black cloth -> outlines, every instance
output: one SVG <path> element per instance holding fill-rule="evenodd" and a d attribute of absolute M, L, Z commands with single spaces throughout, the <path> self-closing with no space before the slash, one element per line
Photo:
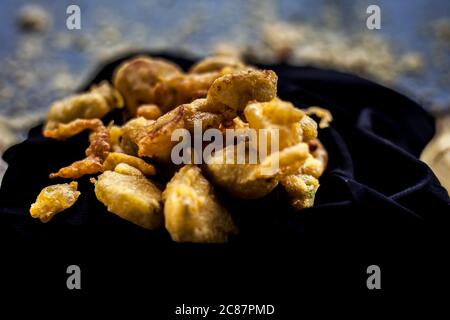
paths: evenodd
<path fill-rule="evenodd" d="M 22 259 L 36 259 L 40 272 L 47 275 L 45 287 L 64 291 L 64 274 L 56 270 L 66 263 L 77 263 L 88 270 L 87 292 L 114 290 L 118 288 L 158 288 L 158 296 L 171 302 L 193 296 L 206 297 L 265 297 L 267 302 L 283 303 L 281 298 L 293 290 L 299 291 L 303 288 L 365 290 L 366 267 L 372 263 L 388 270 L 383 277 L 386 290 L 417 288 L 431 283 L 422 275 L 424 262 L 438 275 L 441 267 L 439 249 L 445 239 L 449 225 L 449 197 L 427 165 L 417 158 L 434 133 L 434 120 L 416 102 L 390 89 L 353 75 L 309 67 L 296 67 L 284 65 L 259 66 L 273 70 L 279 75 L 278 95 L 299 107 L 318 106 L 329 109 L 334 117 L 331 127 L 320 131 L 319 137 L 329 152 L 329 166 L 321 179 L 314 207 L 300 212 L 291 210 L 282 190 L 278 188 L 267 197 L 254 201 L 235 200 L 220 191 L 221 199 L 231 211 L 242 233 L 226 245 L 197 245 L 172 243 L 166 230 L 147 231 L 109 213 L 97 199 L 87 176 L 79 179 L 80 197 L 74 206 L 45 224 L 29 216 L 29 207 L 43 187 L 64 180 L 48 180 L 48 174 L 82 157 L 87 144 L 87 135 L 83 134 L 63 142 L 42 138 L 41 125 L 31 130 L 27 140 L 8 149 L 2 158 L 9 164 L 0 189 L 0 219 L 5 240 L 18 262 L 8 271 L 23 275 L 28 271 Z M 128 56 L 108 63 L 99 70 L 85 88 L 104 79 L 110 80 L 114 68 Z M 162 55 L 187 68 L 194 62 L 178 57 Z M 116 113 L 107 118 L 121 120 Z M 410 282 L 410 276 L 416 276 L 414 283 Z"/>

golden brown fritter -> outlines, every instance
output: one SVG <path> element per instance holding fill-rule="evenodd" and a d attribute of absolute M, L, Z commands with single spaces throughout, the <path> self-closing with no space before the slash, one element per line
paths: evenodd
<path fill-rule="evenodd" d="M 207 61 L 195 68 L 196 71 L 189 73 L 184 73 L 175 65 L 162 59 L 157 59 L 141 56 L 125 62 L 119 66 L 114 75 L 114 85 L 124 97 L 129 114 L 134 117 L 137 113 L 137 108 L 142 105 L 149 104 L 155 104 L 165 113 L 179 105 L 189 103 L 198 98 L 205 97 L 214 80 L 223 75 L 243 68 L 243 63 L 235 59 L 226 61 L 221 58 L 217 58 Z"/>
<path fill-rule="evenodd" d="M 206 73 L 214 71 L 221 71 L 225 68 L 229 68 L 230 70 L 237 71 L 246 67 L 246 66 L 240 59 L 236 57 L 223 55 L 215 56 L 205 58 L 192 66 L 189 71 L 191 73 L 195 73 L 199 74 L 202 73 Z"/>
<path fill-rule="evenodd" d="M 210 243 L 222 243 L 226 242 L 231 234 L 236 234 L 237 230 L 228 211 L 218 203 L 213 188 L 209 182 L 203 177 L 199 168 L 192 165 L 186 165 L 178 171 L 167 185 L 166 189 L 163 193 L 164 207 L 165 225 L 171 236 L 172 240 L 179 242 Z"/>
<path fill-rule="evenodd" d="M 71 207 L 75 203 L 81 193 L 77 191 L 78 183 L 73 180 L 71 183 L 59 184 L 48 186 L 42 189 L 36 200 L 36 202 L 31 205 L 30 213 L 33 218 L 39 218 L 42 222 L 46 223 L 56 214 Z"/>
<path fill-rule="evenodd" d="M 319 186 L 319 181 L 314 177 L 310 175 L 304 174 L 297 174 L 293 175 L 290 175 L 281 180 L 281 183 L 287 192 L 291 200 L 291 204 L 295 209 L 300 210 L 307 208 L 312 207 L 314 203 L 315 195 Z"/>
<path fill-rule="evenodd" d="M 107 157 L 103 163 L 102 170 L 105 171 L 110 170 L 114 170 L 118 164 L 123 163 L 127 164 L 137 169 L 141 172 L 146 175 L 155 175 L 155 168 L 153 165 L 149 164 L 142 159 L 134 156 L 128 155 L 124 153 L 110 152 Z"/>
<path fill-rule="evenodd" d="M 149 120 L 142 117 L 134 118 L 130 120 L 122 126 L 121 130 L 122 134 L 120 142 L 120 146 L 123 151 L 124 152 L 131 155 L 138 155 L 138 148 L 137 144 L 139 141 L 151 126 L 151 125 L 155 123 L 155 120 Z"/>
<path fill-rule="evenodd" d="M 308 147 L 304 142 L 299 144 L 286 148 L 278 152 L 274 152 L 258 163 L 251 164 L 249 160 L 248 149 L 247 150 L 247 156 L 244 163 L 239 164 L 237 158 L 238 147 L 234 145 L 228 146 L 208 159 L 205 169 L 208 175 L 215 184 L 219 185 L 237 197 L 247 199 L 254 199 L 262 197 L 268 194 L 278 185 L 279 179 L 295 172 L 299 169 L 306 159 L 309 153 Z M 232 163 L 226 163 L 226 154 L 234 155 Z"/>
<path fill-rule="evenodd" d="M 221 76 L 221 72 L 216 71 L 199 74 L 185 74 L 174 76 L 155 85 L 153 92 L 154 103 L 161 107 L 164 112 L 166 112 L 173 108 L 182 104 L 189 103 L 196 99 L 206 97 L 209 88 L 216 79 Z"/>
<path fill-rule="evenodd" d="M 185 113 L 184 106 L 180 106 L 163 115 L 155 122 L 145 129 L 147 130 L 139 135 L 141 138 L 136 142 L 139 148 L 138 153 L 139 157 L 147 156 L 162 162 L 168 162 L 170 159 L 171 151 L 174 145 L 178 143 L 177 141 L 171 141 L 171 134 L 177 129 L 181 129 L 185 127 L 184 117 Z"/>
<path fill-rule="evenodd" d="M 322 143 L 317 139 L 315 139 L 308 142 L 310 154 L 301 168 L 301 172 L 305 174 L 311 175 L 316 178 L 318 178 L 322 175 L 326 168 L 328 163 L 328 154 Z"/>
<path fill-rule="evenodd" d="M 310 152 L 306 160 L 296 173 L 286 176 L 281 179 L 281 183 L 287 192 L 293 206 L 296 210 L 301 210 L 313 206 L 316 193 L 319 187 L 319 183 L 318 179 L 323 173 L 327 165 L 328 159 L 328 153 L 318 139 L 310 140 L 308 144 Z"/>
<path fill-rule="evenodd" d="M 299 109 L 294 107 L 290 102 L 286 102 L 276 98 L 268 102 L 253 102 L 248 104 L 244 110 L 244 114 L 250 128 L 257 129 L 273 129 L 278 130 L 279 138 L 279 149 L 283 149 L 286 147 L 295 145 L 303 141 L 302 132 L 300 122 L 305 116 L 304 112 Z M 270 146 L 270 137 L 271 131 L 268 131 L 266 138 Z"/>
<path fill-rule="evenodd" d="M 319 127 L 319 128 L 323 129 L 328 127 L 330 122 L 332 122 L 333 118 L 330 112 L 323 108 L 314 106 L 312 107 L 308 107 L 305 111 L 307 115 L 315 115 L 320 118 Z"/>
<path fill-rule="evenodd" d="M 141 105 L 137 110 L 137 117 L 143 117 L 146 119 L 151 120 L 155 120 L 159 118 L 162 114 L 161 110 L 157 105 L 153 104 L 144 104 L 146 105 Z"/>
<path fill-rule="evenodd" d="M 226 118 L 231 120 L 244 110 L 249 101 L 253 101 L 266 102 L 271 100 L 276 97 L 277 89 L 277 76 L 272 70 L 244 70 L 233 73 L 227 74 L 216 79 L 211 86 L 207 95 L 207 104 L 200 110 L 214 113 L 223 114 Z"/>
<path fill-rule="evenodd" d="M 108 82 L 104 81 L 97 85 L 93 85 L 88 92 L 79 94 L 57 101 L 51 105 L 47 117 L 47 122 L 44 129 L 53 129 L 60 123 L 68 123 L 77 119 L 88 119 L 101 118 L 114 109 L 123 107 L 123 101 L 121 96 L 118 91 L 113 88 Z"/>
<path fill-rule="evenodd" d="M 115 87 L 122 95 L 125 101 L 126 107 L 130 116 L 135 116 L 138 106 L 145 104 L 157 104 L 161 107 L 155 100 L 153 89 L 159 83 L 176 75 L 181 75 L 182 71 L 177 65 L 164 59 L 152 58 L 145 56 L 138 56 L 138 57 L 128 60 L 121 64 L 116 70 L 113 79 L 113 83 Z"/>
<path fill-rule="evenodd" d="M 197 105 L 202 103 L 206 99 L 198 99 L 190 104 L 182 105 L 170 111 L 159 118 L 152 124 L 142 129 L 134 140 L 138 147 L 138 156 L 147 156 L 152 158 L 161 162 L 169 162 L 172 149 L 179 141 L 172 141 L 172 133 L 178 129 L 186 129 L 192 132 L 196 121 L 201 124 L 202 132 L 209 128 L 219 128 L 223 116 L 211 113 L 196 111 Z"/>
<path fill-rule="evenodd" d="M 72 163 L 70 166 L 62 168 L 56 173 L 51 173 L 50 178 L 62 177 L 63 178 L 71 178 L 75 179 L 87 174 L 93 174 L 101 171 L 103 162 L 106 158 L 110 150 L 109 137 L 109 132 L 108 130 L 99 119 L 78 119 L 66 124 L 58 124 L 54 130 L 44 130 L 44 136 L 56 139 L 65 139 L 77 134 L 86 129 L 93 131 L 89 136 L 90 144 L 86 151 L 86 158 Z"/>
<path fill-rule="evenodd" d="M 105 205 L 108 211 L 113 213 L 126 220 L 147 229 L 155 229 L 161 226 L 163 219 L 163 215 L 161 191 L 137 169 L 126 164 L 122 163 L 116 167 L 115 171 L 106 171 L 98 176 L 97 180 L 91 179 L 95 186 L 95 192 L 97 199 Z"/>

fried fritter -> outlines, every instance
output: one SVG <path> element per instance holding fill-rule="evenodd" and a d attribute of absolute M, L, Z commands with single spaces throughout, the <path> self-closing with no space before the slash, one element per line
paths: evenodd
<path fill-rule="evenodd" d="M 308 156 L 308 147 L 304 142 L 299 144 L 286 148 L 278 152 L 274 152 L 258 163 L 251 164 L 247 154 L 245 163 L 238 164 L 237 155 L 238 145 L 232 145 L 228 146 L 208 159 L 205 170 L 208 175 L 214 183 L 219 185 L 237 197 L 247 199 L 254 199 L 262 197 L 268 194 L 278 185 L 279 179 L 287 175 L 297 172 Z M 227 163 L 225 156 L 234 154 L 234 158 L 231 163 Z"/>
<path fill-rule="evenodd" d="M 137 109 L 140 105 L 158 103 L 155 101 L 153 89 L 155 85 L 173 76 L 182 74 L 182 70 L 175 64 L 163 59 L 153 58 L 145 56 L 138 56 L 138 57 L 128 60 L 121 64 L 116 70 L 113 79 L 113 84 L 122 95 L 125 101 L 126 107 L 130 116 L 135 116 Z M 158 104 L 159 108 L 163 106 Z"/>
<path fill-rule="evenodd" d="M 108 211 L 113 213 L 126 220 L 147 229 L 155 229 L 161 226 L 163 219 L 163 215 L 161 191 L 137 169 L 121 162 L 114 171 L 106 171 L 98 176 L 97 180 L 91 179 L 95 186 L 95 192 L 97 199 L 106 206 Z"/>
<path fill-rule="evenodd" d="M 227 74 L 215 80 L 208 91 L 207 98 L 207 104 L 199 110 L 215 113 L 222 114 L 228 119 L 232 119 L 237 116 L 239 112 L 242 112 L 248 103 L 253 100 L 261 102 L 269 101 L 276 97 L 277 89 L 277 76 L 272 70 L 243 70 L 238 72 Z"/>
<path fill-rule="evenodd" d="M 153 104 L 144 104 L 146 105 L 141 105 L 137 110 L 137 117 L 143 117 L 146 119 L 151 120 L 155 120 L 159 118 L 162 114 L 161 110 L 157 105 Z"/>
<path fill-rule="evenodd" d="M 314 203 L 315 195 L 319 186 L 319 181 L 314 177 L 310 175 L 304 174 L 298 174 L 294 175 L 290 175 L 281 180 L 281 183 L 286 190 L 291 200 L 292 205 L 295 209 L 300 210 L 307 208 L 312 207 Z"/>
<path fill-rule="evenodd" d="M 74 181 L 70 183 L 59 184 L 48 186 L 42 189 L 36 200 L 36 202 L 31 205 L 30 213 L 33 218 L 39 218 L 42 222 L 46 223 L 56 214 L 72 206 L 78 198 L 81 192 L 77 191 L 78 183 Z"/>
<path fill-rule="evenodd" d="M 138 156 L 147 156 L 152 158 L 161 162 L 169 162 L 172 149 L 179 141 L 172 141 L 172 133 L 178 129 L 186 129 L 192 131 L 196 121 L 201 121 L 202 131 L 208 128 L 218 128 L 222 119 L 221 115 L 205 112 L 201 112 L 197 111 L 197 105 L 203 103 L 206 99 L 199 99 L 189 104 L 179 106 L 159 118 L 152 124 L 142 130 L 135 140 L 139 149 Z"/>
<path fill-rule="evenodd" d="M 239 58 L 231 56 L 221 55 L 216 56 L 208 57 L 200 61 L 192 66 L 189 71 L 191 73 L 197 73 L 197 74 L 210 72 L 215 71 L 221 71 L 225 68 L 229 68 L 233 70 L 233 71 L 237 71 L 246 67 L 246 66 Z"/>
<path fill-rule="evenodd" d="M 162 162 L 169 162 L 171 151 L 174 145 L 178 143 L 177 141 L 171 141 L 171 136 L 174 130 L 184 128 L 185 126 L 184 118 L 185 110 L 183 106 L 180 106 L 162 116 L 155 122 L 153 124 L 146 128 L 146 131 L 140 134 L 141 139 L 138 139 L 137 144 L 139 148 L 138 155 L 140 156 L 147 156 Z"/>
<path fill-rule="evenodd" d="M 319 128 L 323 129 L 328 127 L 330 122 L 332 122 L 333 118 L 331 113 L 327 110 L 323 108 L 314 106 L 312 107 L 308 107 L 305 111 L 307 115 L 315 115 L 320 118 L 319 127 Z"/>
<path fill-rule="evenodd" d="M 173 108 L 182 104 L 189 103 L 196 99 L 206 97 L 209 88 L 216 79 L 221 76 L 221 73 L 217 71 L 198 74 L 186 74 L 178 75 L 156 84 L 153 90 L 154 103 L 161 107 L 162 110 L 166 112 Z"/>
<path fill-rule="evenodd" d="M 290 146 L 297 144 L 303 141 L 300 122 L 305 115 L 303 111 L 294 107 L 290 102 L 286 102 L 276 98 L 268 102 L 256 102 L 250 103 L 245 107 L 244 112 L 245 117 L 248 122 L 250 128 L 257 129 L 274 129 L 278 130 L 279 138 L 279 149 L 283 149 Z M 270 137 L 271 131 L 267 131 L 267 141 L 270 142 Z"/>
<path fill-rule="evenodd" d="M 315 139 L 308 142 L 310 154 L 301 168 L 301 172 L 312 176 L 318 179 L 322 175 L 325 170 L 328 163 L 328 154 L 322 143 L 317 139 Z"/>
<path fill-rule="evenodd" d="M 104 81 L 97 85 L 93 85 L 88 92 L 79 94 L 54 102 L 50 107 L 47 117 L 47 122 L 43 130 L 53 129 L 60 123 L 68 123 L 76 119 L 86 119 L 101 118 L 114 109 L 123 107 L 123 100 L 119 92 L 112 87 L 108 82 Z"/>
<path fill-rule="evenodd" d="M 120 144 L 121 149 L 126 153 L 132 155 L 138 155 L 138 148 L 137 144 L 139 141 L 146 133 L 151 126 L 151 125 L 155 123 L 155 120 L 149 120 L 142 117 L 129 120 L 126 124 L 122 126 L 121 130 L 122 134 Z"/>
<path fill-rule="evenodd" d="M 287 192 L 293 206 L 296 210 L 301 210 L 313 206 L 316 193 L 319 187 L 319 183 L 318 179 L 323 173 L 327 165 L 328 159 L 328 154 L 324 147 L 317 138 L 308 142 L 310 153 L 306 160 L 297 173 L 292 174 L 282 178 L 281 183 Z"/>
<path fill-rule="evenodd" d="M 167 185 L 166 189 L 163 193 L 164 207 L 165 225 L 171 236 L 172 240 L 179 242 L 210 243 L 222 243 L 226 242 L 231 234 L 236 234 L 237 230 L 228 211 L 218 203 L 213 188 L 209 182 L 203 177 L 199 168 L 192 165 L 186 165 L 178 171 Z"/>
<path fill-rule="evenodd" d="M 56 173 L 51 173 L 50 178 L 62 177 L 63 178 L 71 178 L 75 179 L 87 174 L 93 174 L 101 171 L 103 162 L 106 158 L 110 150 L 109 136 L 109 132 L 108 130 L 99 119 L 78 119 L 66 124 L 58 124 L 54 130 L 44 130 L 44 136 L 59 139 L 65 139 L 77 134 L 86 129 L 94 131 L 89 135 L 90 144 L 86 151 L 86 158 L 72 163 L 70 166 L 62 168 Z"/>
<path fill-rule="evenodd" d="M 110 152 L 107 157 L 103 163 L 102 170 L 105 171 L 110 170 L 114 170 L 118 164 L 123 163 L 127 164 L 137 169 L 141 172 L 146 175 L 155 175 L 155 168 L 153 165 L 149 164 L 142 159 L 137 157 L 125 154 L 124 153 Z"/>
<path fill-rule="evenodd" d="M 165 113 L 179 105 L 189 103 L 198 98 L 205 97 L 214 80 L 227 73 L 233 72 L 244 67 L 243 63 L 235 59 L 211 58 L 193 69 L 191 73 L 184 73 L 175 65 L 164 60 L 141 56 L 127 61 L 120 65 L 116 71 L 114 77 L 114 85 L 124 97 L 128 111 L 131 116 L 135 116 L 140 105 L 151 104 L 155 104 Z"/>

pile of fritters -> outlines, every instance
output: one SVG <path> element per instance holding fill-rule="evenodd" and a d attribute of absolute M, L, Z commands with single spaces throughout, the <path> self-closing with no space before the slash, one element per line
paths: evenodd
<path fill-rule="evenodd" d="M 85 175 L 97 175 L 91 178 L 97 199 L 105 205 L 108 211 L 146 229 L 156 229 L 164 225 L 175 242 L 222 243 L 239 232 L 227 208 L 221 204 L 214 190 L 214 185 L 240 199 L 256 199 L 266 196 L 279 185 L 285 190 L 294 208 L 300 210 L 312 206 L 319 183 L 318 179 L 325 169 L 328 159 L 327 152 L 317 138 L 318 125 L 309 115 L 314 114 L 321 119 L 319 127 L 324 129 L 332 119 L 329 111 L 316 107 L 301 110 L 277 97 L 277 76 L 273 71 L 256 69 L 233 57 L 217 56 L 204 59 L 185 72 L 169 61 L 145 56 L 139 56 L 122 63 L 116 70 L 111 84 L 106 81 L 91 87 L 89 91 L 55 102 L 50 108 L 43 133 L 46 138 L 64 140 L 88 129 L 90 145 L 86 150 L 86 157 L 50 174 L 50 178 L 77 179 Z M 172 133 L 179 128 L 193 132 L 195 123 L 202 123 L 202 131 L 213 127 L 224 133 L 228 129 L 237 129 L 244 134 L 250 130 L 265 132 L 266 136 L 259 135 L 258 139 L 264 138 L 269 144 L 270 154 L 253 164 L 224 161 L 223 155 L 234 150 L 243 150 L 248 157 L 251 145 L 244 139 L 224 146 L 220 152 L 216 152 L 203 164 L 174 165 L 171 161 L 171 151 L 178 141 L 172 141 Z M 72 206 L 80 196 L 76 180 L 68 183 L 51 185 L 43 189 L 30 209 L 31 216 L 47 223 L 55 214 Z M 123 109 L 124 125 L 104 124 L 101 119 L 114 109 Z M 161 169 L 172 174 L 165 187 L 151 178 Z M 277 148 L 271 148 L 269 135 L 276 130 L 279 140 Z M 276 159 L 278 166 L 272 166 Z"/>

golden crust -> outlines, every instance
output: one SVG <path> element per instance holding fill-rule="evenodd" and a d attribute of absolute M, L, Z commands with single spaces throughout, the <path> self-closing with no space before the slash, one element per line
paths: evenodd
<path fill-rule="evenodd" d="M 215 71 L 221 71 L 225 68 L 230 69 L 237 71 L 238 70 L 246 67 L 245 65 L 239 58 L 231 56 L 220 55 L 218 56 L 214 56 L 205 58 L 192 66 L 189 71 L 191 73 L 205 73 Z"/>
<path fill-rule="evenodd" d="M 66 124 L 58 124 L 55 129 L 43 131 L 45 136 L 57 139 L 65 139 L 77 134 L 86 129 L 94 131 L 89 135 L 90 144 L 86 151 L 86 158 L 75 162 L 68 166 L 60 169 L 58 172 L 50 174 L 50 178 L 62 177 L 63 178 L 71 178 L 75 179 L 87 174 L 93 174 L 99 172 L 102 168 L 102 163 L 106 158 L 110 150 L 109 135 L 109 131 L 99 119 L 78 119 Z"/>
<path fill-rule="evenodd" d="M 126 220 L 147 229 L 155 229 L 162 225 L 162 212 L 161 193 L 159 189 L 137 170 L 133 167 L 125 169 L 128 165 L 122 164 L 114 171 L 106 171 L 98 176 L 97 180 L 93 179 L 91 180 L 95 185 L 95 192 L 97 199 L 105 205 L 108 211 L 113 213 Z"/>
<path fill-rule="evenodd" d="M 114 170 L 118 164 L 124 163 L 134 167 L 144 174 L 147 175 L 155 175 L 155 168 L 153 165 L 149 164 L 142 159 L 137 157 L 125 154 L 124 153 L 110 152 L 107 157 L 103 163 L 102 167 L 102 171 Z"/>
<path fill-rule="evenodd" d="M 269 101 L 276 97 L 277 87 L 277 76 L 272 70 L 243 70 L 233 73 L 227 74 L 216 79 L 211 86 L 207 95 L 207 105 L 200 111 L 205 111 L 224 114 L 229 119 L 233 119 L 238 113 L 243 111 L 249 101 L 253 100 L 263 102 Z"/>
<path fill-rule="evenodd" d="M 262 197 L 268 194 L 278 185 L 279 179 L 295 172 L 299 169 L 306 159 L 308 155 L 308 148 L 306 144 L 301 143 L 267 156 L 264 160 L 254 164 L 250 164 L 247 157 L 246 163 L 240 164 L 237 163 L 237 148 L 233 145 L 227 147 L 210 158 L 205 166 L 205 171 L 214 183 L 219 185 L 236 197 L 247 199 L 254 199 Z M 227 154 L 233 154 L 234 151 L 234 158 L 232 164 L 227 164 L 224 156 Z"/>
<path fill-rule="evenodd" d="M 42 189 L 37 198 L 35 203 L 31 204 L 30 213 L 33 218 L 38 218 L 45 223 L 51 220 L 54 215 L 71 207 L 75 203 L 81 193 L 77 191 L 78 183 L 73 180 L 71 183 L 59 184 L 48 186 Z"/>
<path fill-rule="evenodd" d="M 108 82 L 104 81 L 97 85 L 93 85 L 88 92 L 79 94 L 54 102 L 50 107 L 47 117 L 47 122 L 43 129 L 53 129 L 60 123 L 68 123 L 77 119 L 88 119 L 101 118 L 114 109 L 123 107 L 123 100 L 119 92 L 112 87 Z"/>
<path fill-rule="evenodd" d="M 199 168 L 191 165 L 186 165 L 178 171 L 167 185 L 166 189 L 163 193 L 164 207 L 165 225 L 171 236 L 172 240 L 179 242 L 222 243 L 226 242 L 231 234 L 236 234 L 237 230 L 228 211 L 224 207 L 220 205 L 216 197 L 212 186 L 202 175 Z"/>

